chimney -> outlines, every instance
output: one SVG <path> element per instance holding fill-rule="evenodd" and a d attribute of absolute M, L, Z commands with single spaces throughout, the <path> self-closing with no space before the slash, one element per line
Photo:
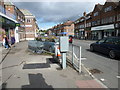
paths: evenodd
<path fill-rule="evenodd" d="M 86 16 L 86 12 L 85 13 L 84 11 L 83 16 Z"/>

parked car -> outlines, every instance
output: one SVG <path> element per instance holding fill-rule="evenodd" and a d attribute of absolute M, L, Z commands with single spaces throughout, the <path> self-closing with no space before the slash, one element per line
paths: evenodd
<path fill-rule="evenodd" d="M 54 53 L 55 51 L 55 45 L 59 45 L 59 39 L 52 39 L 50 40 L 46 40 L 44 43 L 44 48 L 43 49 L 50 52 Z"/>
<path fill-rule="evenodd" d="M 104 38 L 100 40 L 99 40 L 96 42 L 91 44 L 90 46 L 90 50 L 93 51 L 97 51 L 102 53 L 105 54 L 109 55 L 109 57 L 113 59 L 119 57 L 120 59 L 120 37 L 106 37 L 108 38 Z"/>

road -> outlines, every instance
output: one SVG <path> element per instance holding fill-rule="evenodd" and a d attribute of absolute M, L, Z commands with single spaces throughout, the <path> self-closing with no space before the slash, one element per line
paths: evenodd
<path fill-rule="evenodd" d="M 76 40 L 73 41 L 74 44 L 82 47 L 82 57 L 86 58 L 86 60 L 82 60 L 82 62 L 88 69 L 89 70 L 97 69 L 98 70 L 102 72 L 100 73 L 95 73 L 94 75 L 97 79 L 102 81 L 104 85 L 105 85 L 110 88 L 118 88 L 118 80 L 117 75 L 118 77 L 118 72 L 120 73 L 118 70 L 118 64 L 119 60 L 110 59 L 108 56 L 95 52 L 90 52 L 89 49 L 89 45 L 95 41 Z M 76 48 L 75 51 L 76 54 L 80 53 L 78 52 L 78 48 Z"/>

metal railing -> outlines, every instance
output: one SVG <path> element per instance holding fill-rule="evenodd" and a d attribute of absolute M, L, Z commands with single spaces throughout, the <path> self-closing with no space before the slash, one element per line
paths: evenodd
<path fill-rule="evenodd" d="M 74 44 L 70 44 L 69 47 L 69 52 L 67 54 L 67 61 L 72 64 L 72 65 L 80 74 L 82 71 L 81 67 L 82 69 L 82 62 L 81 61 L 86 58 L 82 58 L 81 55 L 81 46 L 76 45 Z"/>

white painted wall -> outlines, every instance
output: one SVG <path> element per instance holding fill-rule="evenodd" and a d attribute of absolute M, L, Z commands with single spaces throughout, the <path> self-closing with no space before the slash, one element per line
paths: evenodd
<path fill-rule="evenodd" d="M 17 44 L 19 41 L 19 36 L 18 31 L 18 27 L 16 27 L 15 30 L 15 38 Z"/>

